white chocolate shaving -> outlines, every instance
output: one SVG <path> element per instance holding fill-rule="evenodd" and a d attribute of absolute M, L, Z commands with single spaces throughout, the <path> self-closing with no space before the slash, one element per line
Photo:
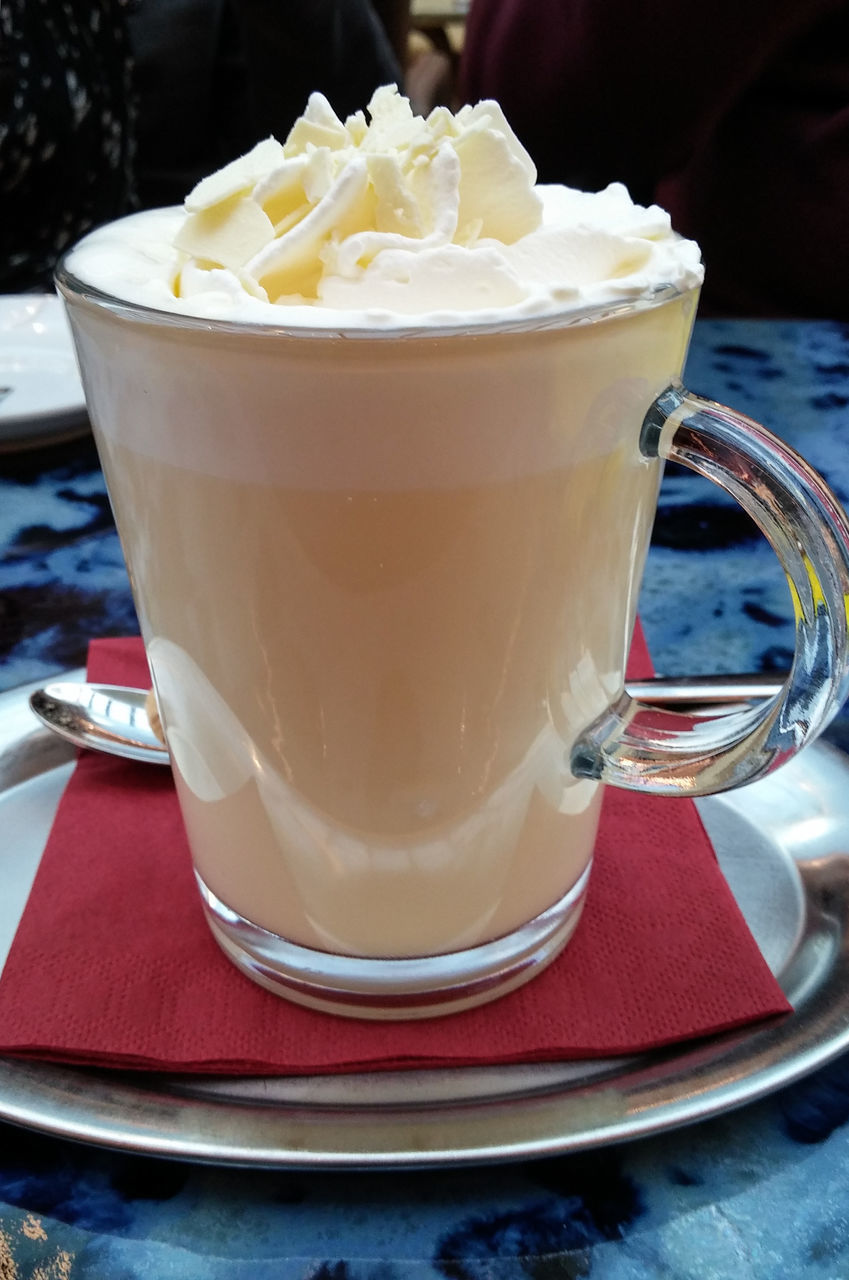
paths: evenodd
<path fill-rule="evenodd" d="M 535 166 L 495 102 L 485 101 L 453 113 L 442 105 L 419 117 L 393 85 L 377 89 L 366 109 L 341 121 L 323 95 L 315 93 L 283 144 L 271 137 L 198 184 L 186 199 L 184 211 L 150 211 L 97 233 L 95 276 L 148 304 L 202 316 L 276 324 L 388 328 L 420 316 L 423 323 L 453 324 L 457 315 L 528 317 L 653 297 L 667 287 L 690 290 L 703 276 L 698 245 L 676 236 L 663 209 L 636 205 L 620 183 L 594 193 L 536 185 Z"/>

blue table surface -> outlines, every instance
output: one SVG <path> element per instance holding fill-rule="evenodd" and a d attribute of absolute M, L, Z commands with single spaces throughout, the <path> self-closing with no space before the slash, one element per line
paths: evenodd
<path fill-rule="evenodd" d="M 849 1060 L 841 1059 L 786 1090 L 727 1115 L 657 1137 L 576 1155 L 468 1169 L 341 1173 L 211 1168 L 78 1146 L 0 1123 L 0 1279 L 5 1280 L 202 1278 L 206 1280 L 390 1280 L 397 1276 L 481 1280 L 498 1277 L 709 1280 L 843 1280 L 849 1273 Z M 0 455 L 0 690 L 83 664 L 88 638 L 136 630 L 128 583 L 93 445 L 88 440 Z M 658 672 L 785 670 L 792 654 L 793 628 L 788 588 L 772 552 L 729 498 L 693 474 L 670 468 L 664 481 L 640 611 Z M 849 506 L 849 327 L 838 323 L 706 320 L 698 322 L 685 376 L 690 387 L 766 423 L 807 458 Z M 849 713 L 844 711 L 827 731 L 832 743 L 849 750 Z"/>

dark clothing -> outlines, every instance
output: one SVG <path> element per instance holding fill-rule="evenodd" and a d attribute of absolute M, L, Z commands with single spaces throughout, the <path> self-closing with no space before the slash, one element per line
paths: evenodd
<path fill-rule="evenodd" d="M 849 215 L 849 3 L 845 0 L 719 0 L 709 5 L 632 0 L 613 6 L 592 0 L 472 0 L 461 73 L 463 98 L 496 97 L 539 168 L 540 178 L 593 190 L 622 180 L 641 204 L 656 200 L 670 211 L 676 230 L 701 242 L 706 265 L 705 304 L 716 313 L 849 317 L 849 254 L 845 247 Z"/>
<path fill-rule="evenodd" d="M 145 207 L 180 203 L 195 183 L 271 133 L 283 141 L 314 90 L 323 91 L 341 118 L 365 106 L 379 84 L 400 80 L 400 70 L 387 35 L 369 0 L 201 0 L 137 0 L 129 25 L 139 103 L 137 172 L 140 203 Z"/>
<path fill-rule="evenodd" d="M 136 175 L 139 204 L 144 208 L 180 204 L 195 183 L 256 143 L 247 115 L 246 78 L 239 36 L 231 10 L 225 0 L 138 0 L 129 16 L 128 25 L 134 64 L 134 88 L 138 105 Z"/>
<path fill-rule="evenodd" d="M 375 89 L 385 83 L 401 84 L 402 72 L 386 31 L 370 0 L 286 0 L 282 7 L 279 0 L 234 0 L 242 30 L 252 96 L 251 107 L 254 119 L 264 132 L 283 138 L 302 111 L 312 90 L 323 92 L 341 118 L 365 108 Z M 287 12 L 288 20 L 281 20 L 281 12 Z"/>
<path fill-rule="evenodd" d="M 137 208 L 180 203 L 197 180 L 244 152 L 271 132 L 283 140 L 314 89 L 323 90 L 341 116 L 363 107 L 380 84 L 400 80 L 400 69 L 387 35 L 370 0 L 2 0 L 0 14 L 0 293 L 49 288 L 60 253 L 89 229 Z"/>
<path fill-rule="evenodd" d="M 132 117 L 131 68 L 122 0 L 69 0 L 61 5 L 50 0 L 6 0 L 0 10 L 0 290 L 11 292 L 50 287 L 53 265 L 63 250 L 93 226 L 125 212 L 132 197 Z"/>

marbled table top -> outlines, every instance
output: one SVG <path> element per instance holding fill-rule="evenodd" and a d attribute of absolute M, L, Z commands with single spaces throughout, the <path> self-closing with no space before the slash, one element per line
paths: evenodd
<path fill-rule="evenodd" d="M 0 1124 L 0 1277 L 4 1280 L 136 1280 L 289 1280 L 387 1280 L 404 1276 L 480 1280 L 504 1277 L 592 1277 L 596 1280 L 814 1280 L 843 1280 L 849 1273 L 849 1063 L 844 1058 L 790 1088 L 731 1114 L 664 1135 L 597 1151 L 512 1165 L 435 1171 L 334 1173 L 217 1169 L 86 1148 Z M 83 664 L 88 638 L 134 631 L 136 619 L 93 445 L 83 441 L 0 457 L 0 690 Z M 729 499 L 691 473 L 670 469 L 665 482 L 641 603 L 642 619 L 659 673 L 782 670 L 789 664 L 793 640 L 789 592 L 774 555 Z M 824 474 L 844 504 L 849 504 L 849 327 L 831 323 L 700 321 L 686 371 L 689 387 L 765 422 Z M 844 710 L 827 733 L 833 743 L 849 750 L 849 715 Z"/>

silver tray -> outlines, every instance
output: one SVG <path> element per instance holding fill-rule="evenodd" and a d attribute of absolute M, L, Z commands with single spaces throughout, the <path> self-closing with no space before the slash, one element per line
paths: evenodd
<path fill-rule="evenodd" d="M 849 759 L 818 743 L 771 777 L 727 795 L 698 802 L 721 867 L 760 947 L 796 1011 L 760 1026 L 645 1055 L 577 1063 L 288 1078 L 216 1078 L 124 1073 L 0 1059 L 0 1118 L 35 1130 L 106 1147 L 208 1163 L 263 1167 L 408 1167 L 502 1161 L 569 1152 L 664 1131 L 738 1107 L 793 1081 L 849 1049 Z M 28 709 L 29 686 L 0 695 L 0 966 L 4 963 L 63 789 L 73 767 L 73 750 L 37 723 Z"/>

